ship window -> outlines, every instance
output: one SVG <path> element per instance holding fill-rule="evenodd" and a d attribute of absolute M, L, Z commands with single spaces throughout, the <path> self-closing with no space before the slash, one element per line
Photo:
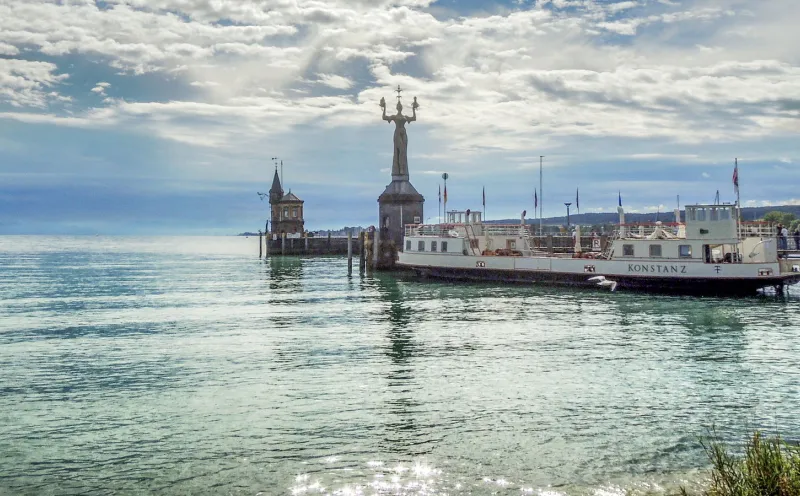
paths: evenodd
<path fill-rule="evenodd" d="M 709 220 L 712 221 L 716 221 L 719 219 L 718 214 L 718 210 L 715 208 L 713 208 L 709 210 Z"/>
<path fill-rule="evenodd" d="M 634 256 L 634 245 L 630 244 L 627 244 L 623 245 L 623 256 L 627 256 L 631 257 Z"/>
<path fill-rule="evenodd" d="M 691 245 L 679 245 L 679 257 L 682 258 L 691 258 L 692 256 L 692 249 Z"/>
<path fill-rule="evenodd" d="M 431 244 L 431 250 L 429 251 L 436 252 L 437 250 L 437 241 L 432 241 Z"/>
<path fill-rule="evenodd" d="M 696 215 L 697 221 L 704 221 L 706 220 L 705 209 L 701 208 L 699 208 L 698 210 L 697 208 Z"/>
<path fill-rule="evenodd" d="M 730 217 L 730 210 L 728 209 L 721 209 L 719 213 L 720 214 L 719 216 L 720 220 L 728 220 Z"/>
<path fill-rule="evenodd" d="M 406 249 L 407 251 L 411 251 L 411 240 L 406 240 Z"/>
<path fill-rule="evenodd" d="M 441 252 L 447 252 L 447 248 L 448 242 L 444 241 L 442 241 L 441 246 Z"/>
<path fill-rule="evenodd" d="M 418 250 L 416 251 L 425 251 L 425 242 L 423 241 L 419 241 L 418 244 Z"/>
<path fill-rule="evenodd" d="M 687 220 L 694 221 L 696 220 L 695 209 L 693 208 L 691 208 L 686 210 Z"/>
<path fill-rule="evenodd" d="M 662 255 L 662 248 L 660 244 L 651 244 L 649 247 L 649 253 L 650 257 L 661 257 Z"/>

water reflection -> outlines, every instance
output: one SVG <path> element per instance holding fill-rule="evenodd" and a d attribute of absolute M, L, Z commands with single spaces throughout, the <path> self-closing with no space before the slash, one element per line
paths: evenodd
<path fill-rule="evenodd" d="M 273 256 L 264 261 L 267 266 L 267 274 L 269 275 L 270 289 L 284 289 L 287 283 L 299 284 L 303 276 L 303 260 L 298 257 Z"/>
<path fill-rule="evenodd" d="M 430 452 L 429 427 L 420 422 L 419 416 L 426 406 L 416 399 L 419 387 L 414 372 L 414 360 L 419 352 L 419 346 L 415 341 L 412 325 L 413 311 L 403 290 L 401 282 L 390 276 L 377 276 L 376 280 L 381 301 L 389 303 L 384 312 L 388 323 L 388 346 L 385 353 L 391 362 L 386 378 L 388 393 L 386 403 L 384 424 L 387 432 L 385 449 L 390 452 L 401 453 L 408 456 L 417 456 Z"/>

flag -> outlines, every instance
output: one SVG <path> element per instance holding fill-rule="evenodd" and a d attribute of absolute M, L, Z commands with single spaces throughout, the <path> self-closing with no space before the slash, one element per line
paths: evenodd
<path fill-rule="evenodd" d="M 580 189 L 576 188 L 576 200 L 575 205 L 576 203 L 576 208 L 579 212 L 580 209 L 579 202 L 579 190 Z"/>
<path fill-rule="evenodd" d="M 536 190 L 534 193 L 534 197 L 535 209 L 538 208 L 538 196 Z"/>
<path fill-rule="evenodd" d="M 444 191 L 444 201 L 446 204 L 447 200 L 447 191 L 446 186 L 445 184 Z"/>
<path fill-rule="evenodd" d="M 438 198 L 440 204 L 442 200 L 442 196 L 441 185 L 439 185 L 438 190 Z"/>
<path fill-rule="evenodd" d="M 619 196 L 618 197 L 618 204 L 621 208 L 622 205 L 621 194 L 621 192 L 618 192 Z"/>
<path fill-rule="evenodd" d="M 733 177 L 734 191 L 738 194 L 739 185 L 738 174 L 738 159 L 735 164 L 734 172 L 733 173 Z"/>
<path fill-rule="evenodd" d="M 485 211 L 485 187 L 483 187 L 482 194 L 482 204 Z"/>

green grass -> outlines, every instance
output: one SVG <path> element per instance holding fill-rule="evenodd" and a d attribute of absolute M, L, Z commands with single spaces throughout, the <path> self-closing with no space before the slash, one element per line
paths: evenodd
<path fill-rule="evenodd" d="M 788 444 L 778 436 L 766 438 L 757 430 L 748 441 L 741 455 L 732 454 L 724 444 L 714 435 L 702 439 L 701 443 L 712 464 L 710 486 L 702 493 L 707 496 L 800 496 L 800 448 Z M 681 488 L 682 495 L 687 496 L 685 489 Z"/>

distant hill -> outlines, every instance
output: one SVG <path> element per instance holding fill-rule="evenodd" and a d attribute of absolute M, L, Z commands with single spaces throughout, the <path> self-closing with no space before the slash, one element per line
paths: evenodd
<path fill-rule="evenodd" d="M 570 224 L 589 225 L 617 224 L 619 220 L 617 211 L 606 213 L 586 213 L 570 215 Z M 800 205 L 781 205 L 783 206 L 760 207 L 742 207 L 742 215 L 744 220 L 755 220 L 761 218 L 768 212 L 777 211 L 792 213 L 800 218 Z M 626 223 L 647 222 L 654 222 L 658 220 L 665 222 L 674 222 L 674 215 L 672 211 L 657 213 L 625 213 Z M 566 216 L 556 217 L 544 218 L 542 222 L 546 225 L 566 225 Z M 513 219 L 485 220 L 486 223 L 503 224 L 510 224 L 519 223 L 519 218 Z M 527 218 L 526 222 L 530 224 L 538 223 L 538 219 Z M 681 210 L 682 218 L 685 210 Z"/>

